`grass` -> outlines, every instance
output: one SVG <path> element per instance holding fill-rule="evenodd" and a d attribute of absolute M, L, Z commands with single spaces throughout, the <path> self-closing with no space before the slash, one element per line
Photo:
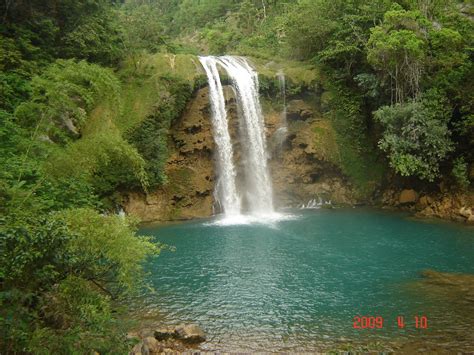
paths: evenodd
<path fill-rule="evenodd" d="M 87 137 L 102 132 L 122 134 L 135 127 L 152 112 L 155 105 L 159 103 L 162 95 L 166 95 L 166 90 L 160 77 L 170 74 L 176 75 L 193 83 L 202 73 L 199 62 L 196 56 L 188 54 L 173 55 L 169 54 L 155 54 L 153 55 L 142 55 L 138 57 L 130 58 L 123 63 L 121 70 L 116 74 L 121 78 L 122 84 L 120 103 L 105 101 L 99 104 L 91 113 L 83 129 L 83 136 Z"/>
<path fill-rule="evenodd" d="M 122 93 L 122 111 L 120 115 L 116 117 L 116 121 L 122 132 L 124 132 L 140 123 L 146 116 L 152 112 L 154 105 L 158 103 L 161 96 L 166 94 L 166 90 L 163 86 L 161 77 L 167 75 L 175 75 L 184 79 L 193 85 L 196 79 L 203 74 L 203 70 L 200 65 L 197 57 L 189 54 L 177 54 L 179 55 L 157 53 L 153 55 L 144 55 L 139 58 L 135 64 L 129 59 L 119 74 L 124 82 Z"/>
<path fill-rule="evenodd" d="M 92 110 L 81 131 L 82 137 L 78 140 L 70 143 L 67 148 L 50 159 L 58 162 L 58 169 L 70 175 L 76 175 L 95 172 L 100 162 L 111 158 L 105 156 L 104 147 L 96 147 L 103 142 L 104 137 L 108 137 L 108 141 L 113 141 L 116 146 L 115 148 L 128 152 L 130 159 L 136 159 L 135 163 L 140 165 L 143 161 L 136 149 L 124 138 L 127 132 L 134 127 L 138 126 L 147 116 L 153 112 L 155 105 L 159 104 L 163 95 L 168 95 L 167 88 L 161 78 L 165 75 L 173 74 L 190 81 L 193 81 L 202 74 L 197 57 L 189 54 L 178 55 L 156 54 L 130 58 L 124 62 L 121 69 L 117 74 L 121 78 L 122 86 L 119 100 L 104 100 Z M 78 168 L 74 168 L 76 164 Z"/>
<path fill-rule="evenodd" d="M 320 155 L 323 160 L 330 162 L 336 165 L 341 165 L 340 148 L 337 142 L 336 138 L 336 134 L 329 120 L 321 120 L 317 121 L 313 127 L 313 131 L 318 149 Z"/>
<path fill-rule="evenodd" d="M 259 74 L 270 77 L 275 77 L 279 70 L 283 70 L 286 78 L 289 81 L 307 86 L 311 85 L 315 82 L 320 81 L 321 77 L 320 72 L 316 67 L 308 63 L 285 60 L 273 60 L 271 61 L 259 58 L 249 58 L 251 63 L 255 66 Z"/>

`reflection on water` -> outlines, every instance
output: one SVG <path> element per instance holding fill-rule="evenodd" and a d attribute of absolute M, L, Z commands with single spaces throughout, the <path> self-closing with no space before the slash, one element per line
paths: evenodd
<path fill-rule="evenodd" d="M 397 215 L 365 210 L 328 210 L 298 211 L 298 217 L 269 224 L 219 225 L 208 222 L 192 222 L 145 228 L 141 232 L 156 236 L 157 240 L 176 247 L 175 253 L 165 252 L 148 266 L 156 293 L 144 295 L 141 308 L 155 316 L 159 311 L 160 323 L 173 325 L 182 322 L 198 322 L 206 331 L 210 338 L 201 348 L 208 350 L 241 351 L 304 351 L 325 350 L 349 346 L 357 348 L 365 343 L 376 349 L 398 349 L 402 342 L 406 351 L 426 349 L 474 350 L 470 329 L 473 325 L 472 308 L 473 293 L 463 291 L 471 278 L 459 283 L 459 278 L 445 274 L 428 273 L 429 278 L 422 278 L 421 271 L 430 269 L 444 272 L 474 273 L 474 234 L 472 229 L 444 223 L 431 224 L 407 219 Z M 353 329 L 355 315 L 384 317 L 382 329 Z M 424 315 L 428 317 L 428 329 L 415 329 L 414 317 Z M 397 316 L 404 316 L 406 327 L 400 330 L 397 321 Z"/>

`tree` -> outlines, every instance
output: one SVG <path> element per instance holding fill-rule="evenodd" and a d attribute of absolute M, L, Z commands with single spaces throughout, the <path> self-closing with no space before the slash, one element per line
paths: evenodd
<path fill-rule="evenodd" d="M 367 58 L 369 63 L 382 74 L 382 78 L 388 78 L 391 84 L 392 100 L 393 103 L 402 103 L 411 98 L 416 98 L 420 92 L 420 82 L 425 63 L 427 44 L 427 30 L 430 22 L 417 11 L 408 11 L 403 9 L 400 5 L 394 4 L 391 10 L 385 13 L 383 23 L 371 29 L 371 34 L 367 44 L 368 49 Z"/>
<path fill-rule="evenodd" d="M 64 143 L 68 137 L 80 137 L 82 127 L 88 115 L 99 99 L 109 98 L 117 100 L 120 84 L 111 70 L 83 61 L 78 62 L 71 60 L 58 60 L 47 68 L 42 75 L 34 77 L 31 83 L 31 98 L 17 107 L 15 114 L 19 122 L 23 127 L 35 130 L 58 142 Z"/>
<path fill-rule="evenodd" d="M 149 238 L 136 236 L 136 222 L 116 215 L 104 216 L 93 209 L 67 209 L 59 213 L 34 216 L 30 214 L 1 216 L 0 232 L 0 351 L 7 353 L 24 352 L 67 353 L 87 353 L 92 347 L 101 351 L 122 352 L 127 351 L 127 345 L 120 333 L 111 310 L 111 300 L 136 290 L 143 280 L 143 261 L 159 254 L 161 246 L 151 242 Z"/>
<path fill-rule="evenodd" d="M 161 10 L 156 4 L 130 4 L 122 9 L 121 13 L 121 21 L 124 28 L 124 44 L 127 55 L 135 56 L 139 55 L 142 51 L 146 51 L 150 53 L 155 53 L 164 45 L 166 45 L 168 37 L 166 34 L 166 29 L 161 20 L 162 15 Z M 134 62 L 138 61 L 135 57 Z"/>
<path fill-rule="evenodd" d="M 403 176 L 416 176 L 424 180 L 432 181 L 438 176 L 440 162 L 444 160 L 454 147 L 453 143 L 450 139 L 450 132 L 448 128 L 450 113 L 443 98 L 437 93 L 427 93 L 418 101 L 411 101 L 403 104 L 399 103 L 392 106 L 383 106 L 374 113 L 375 120 L 381 123 L 384 128 L 383 138 L 379 141 L 379 146 L 388 156 L 392 168 Z"/>

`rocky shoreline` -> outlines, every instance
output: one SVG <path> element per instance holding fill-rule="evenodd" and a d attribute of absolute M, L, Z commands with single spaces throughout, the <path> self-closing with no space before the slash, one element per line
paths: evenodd
<path fill-rule="evenodd" d="M 381 203 L 383 208 L 390 208 L 408 211 L 414 214 L 414 216 L 422 218 L 435 218 L 472 225 L 474 225 L 474 194 L 467 192 L 442 192 L 428 193 L 418 192 L 413 189 L 388 189 L 383 194 L 381 198 Z"/>
<path fill-rule="evenodd" d="M 199 350 L 198 345 L 206 340 L 206 336 L 203 330 L 196 324 L 183 324 L 178 326 L 170 328 L 160 328 L 153 331 L 144 331 L 141 335 L 135 334 L 129 334 L 129 338 L 139 340 L 139 341 L 130 352 L 129 355 L 149 355 L 167 353 L 194 353 Z"/>

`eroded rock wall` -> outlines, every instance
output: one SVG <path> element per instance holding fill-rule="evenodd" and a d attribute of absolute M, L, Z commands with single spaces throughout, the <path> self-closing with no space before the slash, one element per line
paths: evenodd
<path fill-rule="evenodd" d="M 268 107 L 265 113 L 265 128 L 269 149 L 271 174 L 273 183 L 276 207 L 295 207 L 317 198 L 341 204 L 351 204 L 355 202 L 350 184 L 331 159 L 337 151 L 336 140 L 326 138 L 334 135 L 330 122 L 322 118 L 310 99 L 296 99 L 288 102 L 288 131 L 283 142 L 275 142 L 277 129 L 281 127 L 281 113 Z M 157 221 L 178 220 L 212 216 L 216 208 L 213 196 L 215 174 L 213 154 L 214 147 L 208 87 L 197 91 L 183 115 L 173 126 L 170 133 L 170 154 L 166 168 L 168 183 L 157 190 L 147 193 L 129 193 L 125 202 L 126 213 L 137 216 L 143 221 Z M 242 148 L 239 132 L 239 116 L 234 92 L 230 86 L 224 86 L 224 90 L 231 137 L 233 142 L 238 185 L 244 182 Z M 327 137 L 318 141 L 318 134 Z"/>
<path fill-rule="evenodd" d="M 125 211 L 129 214 L 136 216 L 145 222 L 189 219 L 203 217 L 212 215 L 214 178 L 214 168 L 212 156 L 214 145 L 209 117 L 210 113 L 208 89 L 204 88 L 197 91 L 181 118 L 173 124 L 169 140 L 170 154 L 166 166 L 166 173 L 169 181 L 158 189 L 147 194 L 140 192 L 129 193 L 126 197 L 125 204 Z"/>
<path fill-rule="evenodd" d="M 266 122 L 269 132 L 269 144 L 272 156 L 271 165 L 275 197 L 277 205 L 283 207 L 295 207 L 314 199 L 319 199 L 337 204 L 355 204 L 352 187 L 333 160 L 338 155 L 335 134 L 330 123 L 324 119 L 313 104 L 311 98 L 306 98 L 306 100 L 296 99 L 289 101 L 287 109 L 287 131 L 286 138 L 280 147 L 275 140 L 276 132 L 281 124 L 281 113 L 266 114 Z"/>

